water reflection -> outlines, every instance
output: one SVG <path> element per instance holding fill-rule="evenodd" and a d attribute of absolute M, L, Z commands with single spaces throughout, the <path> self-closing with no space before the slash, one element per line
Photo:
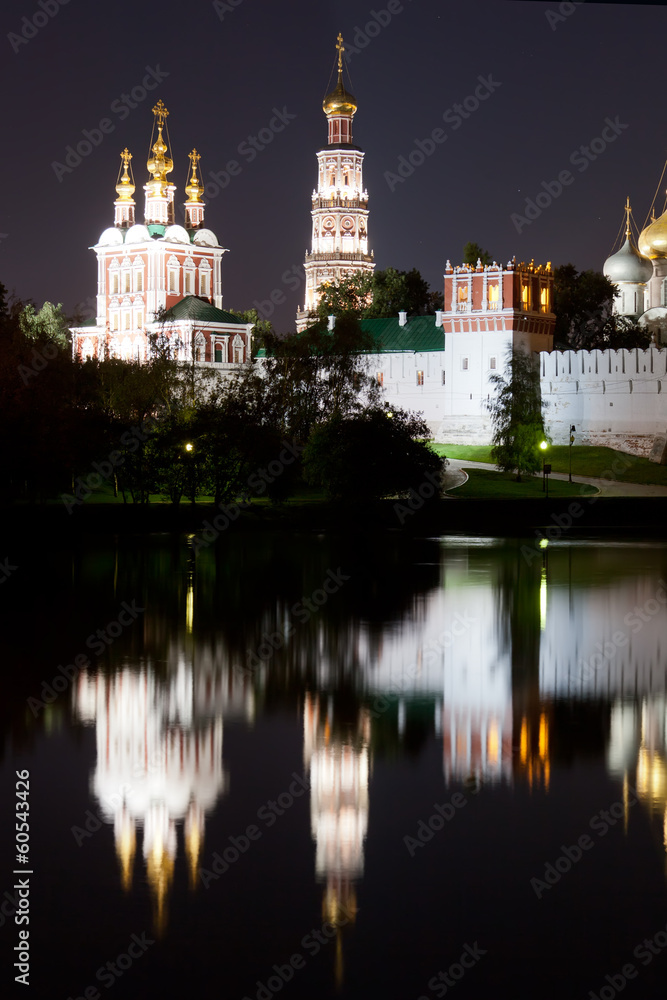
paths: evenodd
<path fill-rule="evenodd" d="M 187 539 L 153 538 L 139 544 L 110 539 L 73 557 L 71 595 L 77 629 L 72 649 L 101 622 L 112 619 L 119 601 L 136 598 L 146 610 L 141 620 L 78 677 L 71 694 L 72 721 L 64 718 L 69 693 L 34 720 L 19 702 L 12 722 L 15 745 L 24 745 L 59 712 L 64 725 L 94 727 L 96 755 L 90 778 L 91 807 L 113 830 L 119 884 L 132 900 L 149 884 L 155 931 L 168 936 L 170 905 L 180 869 L 199 898 L 207 827 L 230 802 L 230 782 L 244 783 L 243 760 L 231 758 L 225 728 L 232 724 L 252 737 L 258 721 L 283 712 L 298 730 L 310 800 L 311 878 L 321 896 L 322 918 L 336 928 L 335 979 L 344 982 L 343 939 L 347 956 L 359 934 L 358 897 L 369 876 L 369 819 L 384 808 L 372 780 L 377 767 L 402 760 L 415 768 L 433 747 L 439 752 L 439 782 L 431 796 L 456 783 L 479 789 L 489 800 L 510 787 L 531 790 L 531 803 L 554 799 L 555 775 L 572 775 L 582 760 L 602 763 L 609 778 L 623 787 L 625 833 L 635 817 L 628 811 L 635 789 L 667 852 L 667 677 L 664 660 L 667 548 L 585 543 L 540 547 L 522 542 L 465 539 L 374 542 L 370 548 L 326 538 L 261 537 L 231 538 L 194 556 Z M 303 609 L 332 571 L 343 581 L 338 589 L 306 614 Z M 223 829 L 241 829 L 248 816 L 234 816 Z M 404 828 L 413 830 L 420 815 L 409 815 Z"/>

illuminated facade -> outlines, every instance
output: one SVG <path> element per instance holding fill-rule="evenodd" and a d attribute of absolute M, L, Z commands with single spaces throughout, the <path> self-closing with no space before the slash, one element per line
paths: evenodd
<path fill-rule="evenodd" d="M 252 326 L 222 310 L 221 260 L 225 251 L 212 231 L 204 227 L 203 187 L 196 148 L 191 152 L 183 224 L 175 224 L 174 187 L 168 176 L 174 170 L 168 142 L 164 136 L 168 111 L 160 100 L 153 110 L 157 134 L 147 165 L 150 178 L 144 187 L 145 199 L 144 224 L 135 222 L 135 186 L 131 168 L 132 157 L 127 148 L 122 153 L 116 193 L 114 225 L 103 232 L 95 246 L 98 268 L 96 319 L 72 330 L 74 357 L 102 359 L 109 356 L 145 361 L 151 353 L 151 336 L 166 334 L 176 358 L 232 369 L 250 358 Z"/>
<path fill-rule="evenodd" d="M 373 256 L 368 250 L 368 195 L 363 186 L 363 168 L 364 152 L 352 142 L 352 120 L 357 108 L 356 99 L 344 88 L 342 55 L 344 50 L 342 35 L 338 35 L 338 78 L 336 88 L 322 101 L 328 124 L 328 145 L 317 153 L 318 165 L 318 185 L 312 196 L 312 235 L 311 252 L 306 254 L 304 266 L 306 275 L 305 305 L 297 314 L 297 330 L 304 330 L 312 321 L 312 315 L 319 302 L 318 287 L 325 283 L 334 283 L 355 274 L 372 274 L 375 266 Z"/>

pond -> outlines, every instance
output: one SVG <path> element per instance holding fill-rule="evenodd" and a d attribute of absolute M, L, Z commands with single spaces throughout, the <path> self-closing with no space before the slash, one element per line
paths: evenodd
<path fill-rule="evenodd" d="M 229 534 L 204 547 L 186 535 L 84 537 L 78 544 L 31 552 L 3 587 L 2 821 L 0 895 L 3 995 L 23 995 L 14 979 L 27 969 L 33 996 L 48 998 L 205 998 L 245 1000 L 337 998 L 530 997 L 662 997 L 667 976 L 667 547 L 647 541 L 565 540 L 542 547 L 535 541 L 469 537 L 410 539 L 396 533 L 351 536 L 262 532 Z"/>

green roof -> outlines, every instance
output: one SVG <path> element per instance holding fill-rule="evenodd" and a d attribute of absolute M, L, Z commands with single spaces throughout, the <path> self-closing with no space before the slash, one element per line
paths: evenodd
<path fill-rule="evenodd" d="M 372 345 L 365 353 L 416 353 L 445 351 L 445 336 L 443 328 L 435 326 L 435 315 L 429 316 L 417 316 L 408 319 L 405 326 L 401 326 L 398 317 L 374 319 L 364 319 L 360 321 L 361 330 L 371 339 Z M 255 356 L 261 358 L 267 357 L 265 348 L 260 348 Z M 308 330 L 303 330 L 302 335 L 306 334 Z"/>
<path fill-rule="evenodd" d="M 167 322 L 187 319 L 203 323 L 218 323 L 246 325 L 246 321 L 237 316 L 215 307 L 208 302 L 195 296 L 191 295 L 185 297 L 165 312 L 163 319 Z"/>
<path fill-rule="evenodd" d="M 363 332 L 372 338 L 377 353 L 404 352 L 415 353 L 444 351 L 445 345 L 444 328 L 435 326 L 435 315 L 410 317 L 404 326 L 401 326 L 398 317 L 374 319 L 363 319 L 360 324 Z"/>

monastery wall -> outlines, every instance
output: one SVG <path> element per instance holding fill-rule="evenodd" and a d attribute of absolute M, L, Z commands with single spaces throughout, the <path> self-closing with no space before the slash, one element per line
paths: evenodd
<path fill-rule="evenodd" d="M 667 432 L 667 351 L 654 348 L 645 350 L 565 351 L 543 352 L 539 355 L 542 397 L 546 403 L 545 422 L 554 444 L 568 444 L 570 425 L 575 425 L 575 443 L 606 446 L 648 457 L 657 435 Z"/>

